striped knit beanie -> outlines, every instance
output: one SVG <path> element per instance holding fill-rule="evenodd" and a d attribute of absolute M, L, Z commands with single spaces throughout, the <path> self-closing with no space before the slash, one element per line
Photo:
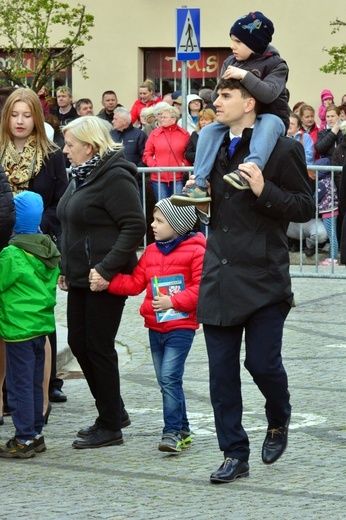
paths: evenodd
<path fill-rule="evenodd" d="M 176 206 L 172 204 L 169 198 L 165 198 L 167 199 L 162 199 L 155 204 L 155 207 L 159 209 L 162 213 L 172 228 L 180 235 L 184 235 L 193 230 L 197 220 L 197 218 L 194 206 Z"/>

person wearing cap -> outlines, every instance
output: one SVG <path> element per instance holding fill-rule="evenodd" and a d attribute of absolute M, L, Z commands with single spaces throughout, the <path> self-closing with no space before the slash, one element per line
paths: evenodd
<path fill-rule="evenodd" d="M 244 163 L 253 162 L 263 171 L 279 137 L 285 134 L 289 126 L 289 116 L 288 95 L 286 87 L 288 76 L 288 68 L 286 63 L 280 56 L 278 51 L 270 44 L 274 30 L 273 22 L 260 12 L 254 11 L 244 16 L 235 21 L 230 30 L 232 55 L 224 61 L 221 71 L 221 77 L 225 79 L 239 79 L 243 85 L 261 104 L 255 125 L 248 157 L 244 159 Z M 223 140 L 226 128 L 220 122 L 217 114 L 218 123 L 210 125 L 201 131 L 198 144 L 194 172 L 195 177 L 194 184 L 187 186 L 182 194 L 173 196 L 172 201 L 176 204 L 203 204 L 211 201 L 207 192 L 206 183 L 216 157 L 216 152 Z M 224 180 L 235 188 L 241 190 L 250 189 L 246 176 L 241 173 L 242 165 L 238 165 L 236 169 L 229 172 L 224 176 Z M 230 137 L 241 138 L 241 134 L 237 132 Z M 229 156 L 233 153 L 233 144 Z M 214 90 L 214 101 L 217 94 Z"/>
<path fill-rule="evenodd" d="M 0 457 L 24 459 L 34 457 L 36 453 L 46 450 L 42 429 L 44 424 L 43 407 L 43 384 L 46 336 L 55 331 L 54 309 L 56 302 L 56 285 L 59 274 L 60 253 L 49 235 L 43 235 L 39 229 L 44 208 L 42 196 L 30 191 L 24 191 L 14 198 L 16 217 L 12 236 L 7 247 L 0 252 L 0 335 L 4 338 L 6 345 L 6 360 L 7 368 L 6 379 L 8 404 L 11 408 L 15 434 L 5 445 L 0 447 Z"/>
<path fill-rule="evenodd" d="M 322 130 L 327 126 L 326 115 L 326 110 L 330 105 L 334 105 L 334 97 L 331 91 L 327 89 L 323 89 L 321 93 L 321 104 L 318 110 L 318 114 L 320 121 L 320 129 Z"/>
<path fill-rule="evenodd" d="M 108 287 L 109 293 L 121 295 L 137 295 L 146 289 L 146 294 L 139 313 L 144 317 L 145 327 L 149 328 L 149 340 L 156 377 L 162 393 L 164 426 L 158 449 L 163 452 L 178 453 L 191 444 L 191 435 L 183 389 L 183 380 L 184 366 L 198 325 L 196 319 L 196 308 L 206 242 L 202 233 L 193 231 L 197 219 L 194 207 L 179 208 L 173 205 L 167 197 L 156 203 L 154 210 L 152 226 L 156 242 L 147 247 L 131 275 L 119 274 L 112 279 Z M 171 288 L 166 292 L 162 285 L 165 277 Z M 96 276 L 91 278 L 91 290 L 95 289 Z M 178 285 L 174 278 L 184 279 L 184 285 Z"/>
<path fill-rule="evenodd" d="M 179 111 L 181 115 L 182 111 L 182 96 L 178 96 L 176 99 L 172 100 L 172 106 L 176 107 Z"/>

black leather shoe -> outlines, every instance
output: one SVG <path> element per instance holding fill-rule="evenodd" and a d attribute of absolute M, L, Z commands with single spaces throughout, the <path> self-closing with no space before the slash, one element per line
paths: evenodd
<path fill-rule="evenodd" d="M 269 427 L 262 448 L 262 461 L 266 464 L 271 464 L 278 460 L 285 450 L 287 446 L 288 438 L 288 432 L 290 420 L 290 416 L 284 425 L 279 427 Z"/>
<path fill-rule="evenodd" d="M 49 394 L 49 401 L 52 402 L 65 402 L 67 401 L 67 397 L 61 390 L 56 388 L 57 389 L 53 389 Z"/>
<path fill-rule="evenodd" d="M 211 474 L 210 479 L 211 483 L 229 483 L 234 481 L 238 478 L 246 477 L 249 476 L 249 466 L 248 462 L 243 461 L 236 459 L 226 458 L 223 463 L 218 470 Z"/>
<path fill-rule="evenodd" d="M 82 429 L 77 432 L 77 436 L 81 438 L 85 438 L 95 433 L 100 427 L 96 421 L 92 426 Z M 122 419 L 121 428 L 125 428 L 131 424 L 131 421 L 127 412 L 125 411 L 123 414 Z"/>
<path fill-rule="evenodd" d="M 97 448 L 102 447 L 123 444 L 123 439 L 121 430 L 116 431 L 112 430 L 107 430 L 99 428 L 92 434 L 85 438 L 77 439 L 72 443 L 72 447 L 79 449 Z"/>

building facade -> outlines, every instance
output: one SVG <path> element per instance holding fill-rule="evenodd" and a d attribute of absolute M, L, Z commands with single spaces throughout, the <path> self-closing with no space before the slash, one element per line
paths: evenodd
<path fill-rule="evenodd" d="M 288 86 L 291 106 L 300 101 L 305 101 L 317 109 L 320 103 L 320 92 L 327 87 L 333 92 L 337 103 L 346 92 L 346 80 L 344 75 L 325 74 L 318 69 L 330 59 L 324 49 L 342 45 L 346 38 L 346 29 L 333 35 L 330 22 L 338 18 L 345 21 L 344 10 L 345 0 L 335 0 L 329 3 L 312 0 L 288 0 L 281 2 L 274 0 L 254 0 L 250 2 L 241 2 L 234 0 L 199 0 L 188 7 L 200 8 L 201 30 L 201 60 L 187 62 L 188 88 L 197 88 L 201 85 L 215 82 L 224 59 L 229 53 L 229 30 L 234 20 L 252 10 L 261 11 L 273 21 L 275 29 L 272 43 L 287 62 L 290 70 Z M 104 90 L 115 90 L 120 103 L 130 109 L 137 96 L 139 84 L 147 77 L 154 79 L 157 88 L 162 94 L 180 88 L 181 64 L 175 60 L 176 30 L 176 9 L 183 6 L 178 2 L 170 0 L 97 0 L 82 0 L 88 12 L 95 16 L 95 26 L 92 30 L 93 39 L 81 49 L 85 56 L 89 78 L 84 80 L 77 68 L 72 69 L 70 79 L 74 100 L 84 97 L 92 98 L 96 113 L 101 109 L 101 95 Z M 80 0 L 68 0 L 71 6 L 77 5 Z"/>

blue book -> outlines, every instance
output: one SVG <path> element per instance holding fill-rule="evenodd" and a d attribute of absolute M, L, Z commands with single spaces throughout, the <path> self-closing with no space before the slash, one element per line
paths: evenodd
<path fill-rule="evenodd" d="M 184 275 L 180 274 L 168 276 L 160 277 L 155 277 L 151 279 L 152 287 L 152 291 L 154 296 L 159 295 L 165 295 L 172 296 L 180 292 L 185 289 Z M 189 317 L 189 313 L 177 311 L 172 308 L 165 311 L 156 312 L 156 319 L 158 323 L 163 322 L 180 319 L 184 319 Z"/>

